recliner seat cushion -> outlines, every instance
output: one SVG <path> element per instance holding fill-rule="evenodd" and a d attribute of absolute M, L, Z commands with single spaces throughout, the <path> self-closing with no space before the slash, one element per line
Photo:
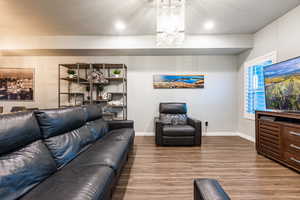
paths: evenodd
<path fill-rule="evenodd" d="M 108 167 L 95 165 L 91 166 L 72 166 L 72 167 L 68 165 L 64 168 L 50 177 L 23 197 L 21 200 L 101 200 L 106 198 L 110 193 L 110 188 L 112 184 L 114 178 L 114 174 L 112 169 Z"/>
<path fill-rule="evenodd" d="M 166 136 L 194 136 L 195 134 L 195 128 L 189 125 L 164 125 L 163 128 L 163 135 Z"/>
<path fill-rule="evenodd" d="M 46 146 L 40 141 L 37 141 L 17 151 L 4 156 L 0 156 L 0 200 L 10 200 L 15 199 L 19 197 L 31 189 L 49 176 L 56 171 L 56 164 Z"/>

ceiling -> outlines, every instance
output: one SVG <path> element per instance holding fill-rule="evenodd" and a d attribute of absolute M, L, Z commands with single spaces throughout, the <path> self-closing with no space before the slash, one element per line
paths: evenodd
<path fill-rule="evenodd" d="M 0 0 L 0 35 L 4 36 L 21 35 L 142 35 L 155 34 L 156 30 L 156 13 L 155 0 L 49 0 Z M 300 0 L 187 0 L 186 19 L 186 30 L 188 34 L 242 34 L 255 32 L 297 6 L 300 5 Z M 126 30 L 119 34 L 114 28 L 114 24 L 117 20 L 121 20 L 125 22 L 127 26 Z M 213 20 L 216 25 L 215 29 L 210 31 L 204 30 L 203 25 L 206 20 Z"/>

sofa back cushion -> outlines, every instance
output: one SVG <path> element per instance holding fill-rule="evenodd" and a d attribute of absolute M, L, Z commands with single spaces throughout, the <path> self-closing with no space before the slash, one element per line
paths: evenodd
<path fill-rule="evenodd" d="M 34 117 L 33 113 L 29 112 L 25 113 L 18 113 L 14 114 L 2 115 L 0 117 L 0 154 L 5 154 L 5 153 L 13 151 L 21 147 L 23 147 L 41 138 L 41 135 L 39 127 L 35 117 Z"/>
<path fill-rule="evenodd" d="M 93 136 L 95 140 L 97 140 L 101 138 L 106 135 L 106 134 L 108 131 L 108 123 L 106 122 L 102 119 L 98 119 L 98 120 L 87 122 L 86 124 Z"/>
<path fill-rule="evenodd" d="M 87 122 L 97 120 L 101 118 L 102 118 L 102 107 L 100 105 L 96 104 L 89 104 L 91 105 L 87 105 L 83 106 L 83 108 L 86 114 L 86 120 Z"/>
<path fill-rule="evenodd" d="M 57 164 L 57 168 L 61 168 L 73 159 L 81 152 L 85 150 L 95 139 L 89 128 L 85 125 L 86 117 L 85 111 L 80 107 L 75 107 L 71 108 L 62 109 L 44 110 L 36 111 L 36 115 L 40 125 L 42 131 L 42 135 L 45 143 L 51 152 Z"/>
<path fill-rule="evenodd" d="M 0 116 L 0 199 L 6 200 L 7 199 L 16 199 L 24 194 L 38 184 L 57 170 L 55 162 L 46 146 L 41 140 L 41 136 L 39 127 L 33 113 L 28 112 L 26 113 L 19 113 Z"/>
<path fill-rule="evenodd" d="M 36 116 L 40 125 L 42 132 L 42 137 L 47 138 L 59 135 L 79 128 L 85 124 L 86 118 L 86 114 L 82 108 L 80 107 L 71 107 L 73 108 L 56 109 L 52 109 L 35 111 Z"/>
<path fill-rule="evenodd" d="M 83 106 L 84 111 L 85 109 L 86 115 L 86 124 L 90 130 L 96 140 L 97 140 L 104 136 L 108 131 L 108 124 L 104 120 L 102 117 L 102 107 L 99 105 L 95 104 L 91 104 L 89 105 Z"/>

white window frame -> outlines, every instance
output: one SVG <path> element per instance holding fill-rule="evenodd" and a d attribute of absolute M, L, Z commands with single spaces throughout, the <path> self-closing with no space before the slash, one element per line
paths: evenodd
<path fill-rule="evenodd" d="M 248 113 L 247 110 L 248 88 L 248 68 L 253 66 L 258 65 L 267 61 L 272 60 L 272 61 L 274 65 L 277 61 L 277 52 L 275 51 L 272 52 L 267 54 L 263 56 L 255 58 L 255 59 L 248 61 L 244 63 L 244 118 L 252 120 L 255 120 L 255 114 L 251 113 Z"/>

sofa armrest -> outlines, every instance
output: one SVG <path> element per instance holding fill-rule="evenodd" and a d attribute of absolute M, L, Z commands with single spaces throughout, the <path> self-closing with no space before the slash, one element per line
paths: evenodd
<path fill-rule="evenodd" d="M 202 141 L 202 122 L 199 120 L 194 119 L 192 118 L 188 118 L 188 125 L 189 125 L 193 126 L 196 130 L 195 137 L 195 145 L 196 145 L 200 146 Z"/>
<path fill-rule="evenodd" d="M 109 131 L 117 129 L 126 128 L 132 128 L 133 130 L 134 126 L 134 121 L 130 120 L 122 120 L 120 121 L 108 121 L 108 125 Z"/>
<path fill-rule="evenodd" d="M 162 145 L 162 130 L 163 124 L 160 120 L 159 117 L 155 117 L 154 121 L 155 133 L 155 140 L 157 145 Z"/>

